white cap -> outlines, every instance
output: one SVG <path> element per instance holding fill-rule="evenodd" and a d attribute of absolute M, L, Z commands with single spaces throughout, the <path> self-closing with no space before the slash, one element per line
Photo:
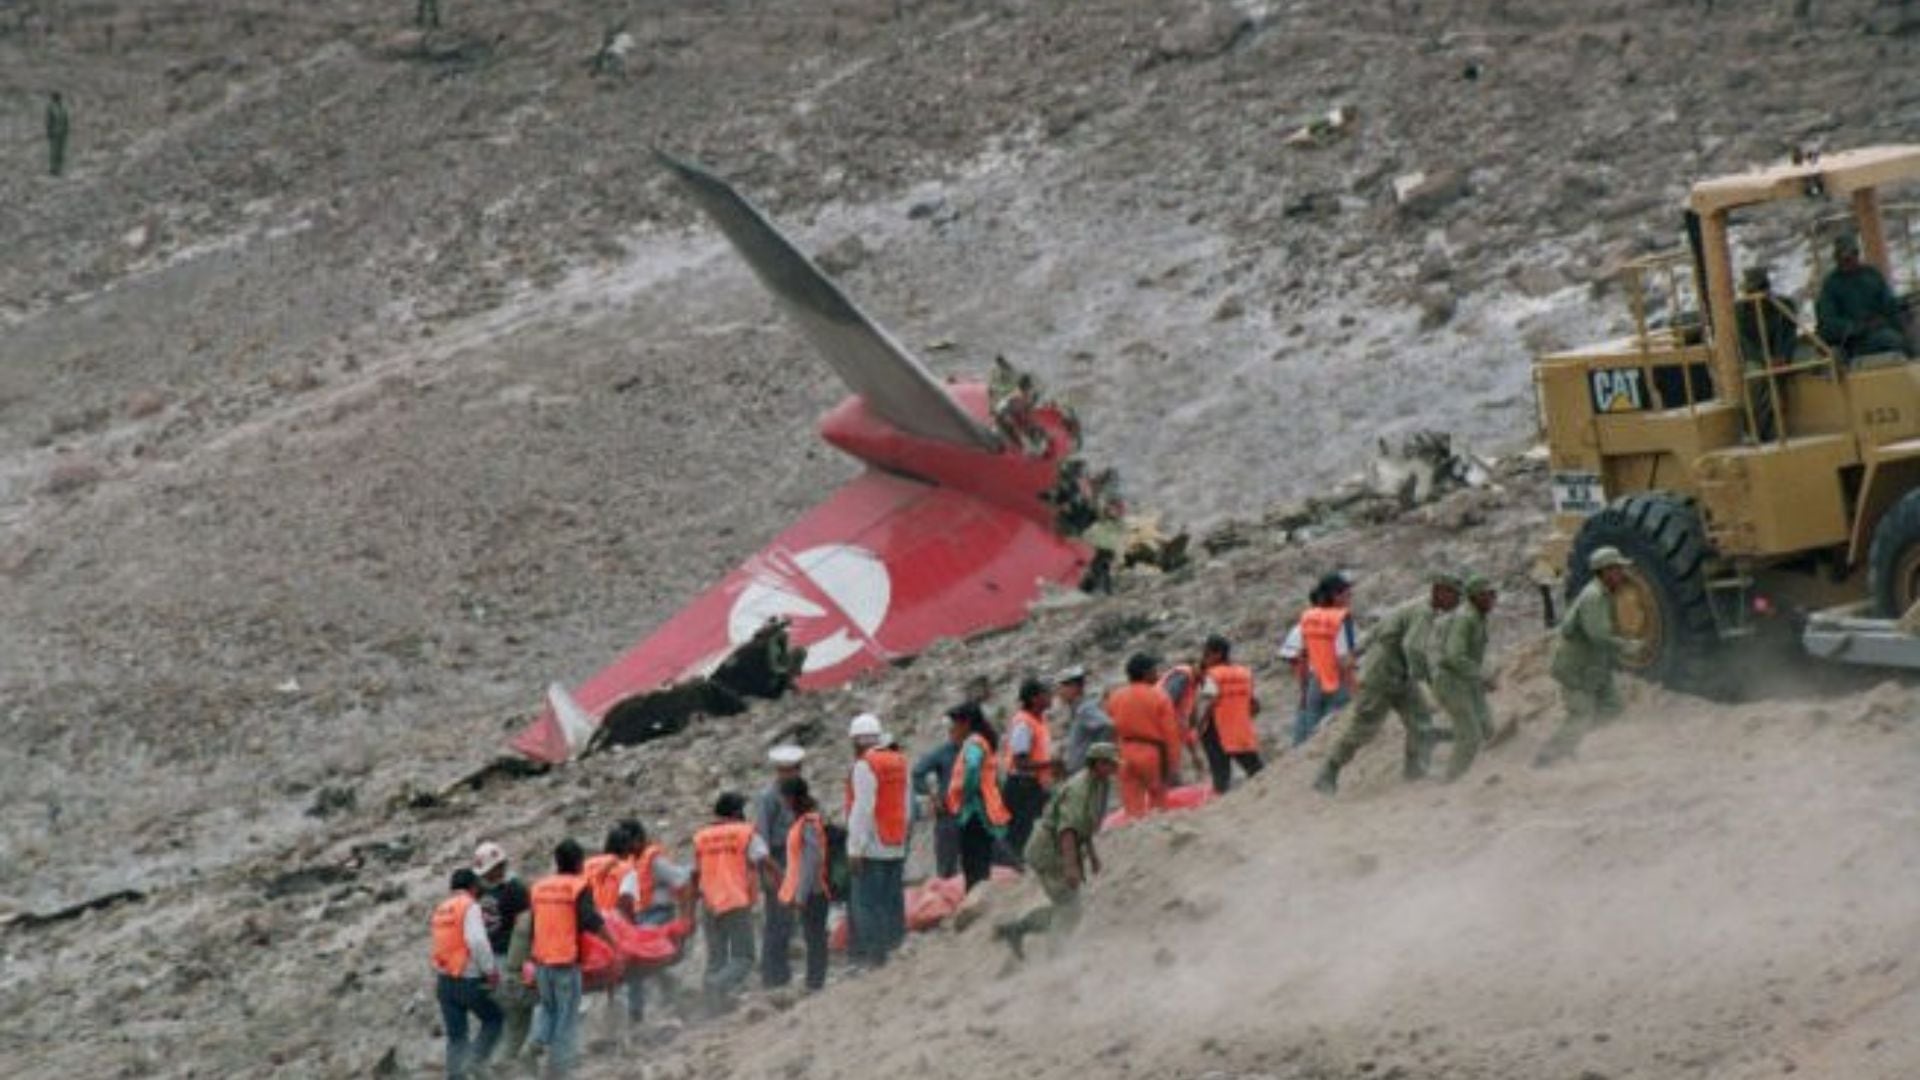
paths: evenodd
<path fill-rule="evenodd" d="M 882 724 L 879 718 L 871 713 L 864 713 L 854 717 L 849 726 L 849 737 L 854 739 L 869 738 L 880 739 L 884 734 Z"/>
<path fill-rule="evenodd" d="M 792 744 L 781 744 L 770 749 L 767 756 L 770 763 L 777 767 L 792 767 L 801 764 L 805 757 L 805 751 L 802 747 Z"/>

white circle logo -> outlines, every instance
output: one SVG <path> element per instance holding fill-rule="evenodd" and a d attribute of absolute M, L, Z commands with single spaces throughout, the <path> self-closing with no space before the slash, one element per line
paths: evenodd
<path fill-rule="evenodd" d="M 810 673 L 834 667 L 869 647 L 877 654 L 884 654 L 873 638 L 889 613 L 892 585 L 886 565 L 869 550 L 848 545 L 827 544 L 792 554 L 776 550 L 755 558 L 747 568 L 751 580 L 736 599 L 728 619 L 728 637 L 734 648 L 744 644 L 770 617 L 790 620 L 792 641 L 808 649 L 803 672 Z"/>

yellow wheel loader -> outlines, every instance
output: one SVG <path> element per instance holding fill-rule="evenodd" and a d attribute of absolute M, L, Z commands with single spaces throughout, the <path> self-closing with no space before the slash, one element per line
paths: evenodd
<path fill-rule="evenodd" d="M 1920 194 L 1920 146 L 1888 146 L 1798 157 L 1791 163 L 1695 184 L 1685 214 L 1687 250 L 1635 261 L 1623 273 L 1634 329 L 1619 340 L 1539 356 L 1532 371 L 1548 455 L 1555 515 L 1536 571 L 1571 595 L 1586 583 L 1588 554 L 1604 544 L 1619 548 L 1633 563 L 1627 585 L 1614 595 L 1620 632 L 1646 643 L 1634 663 L 1645 676 L 1682 687 L 1711 687 L 1717 651 L 1767 617 L 1791 618 L 1809 652 L 1841 660 L 1920 667 L 1920 607 L 1920 361 L 1916 361 L 1916 208 L 1896 200 Z M 1804 235 L 1808 241 L 1806 305 L 1771 290 L 1769 276 L 1751 254 L 1754 242 Z M 1859 297 L 1877 298 L 1862 317 Z"/>

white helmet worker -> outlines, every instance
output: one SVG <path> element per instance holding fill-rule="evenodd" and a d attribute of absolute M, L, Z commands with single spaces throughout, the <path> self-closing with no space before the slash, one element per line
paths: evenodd
<path fill-rule="evenodd" d="M 872 740 L 876 742 L 883 738 L 884 730 L 880 719 L 872 713 L 863 713 L 853 718 L 849 726 L 848 736 L 855 741 Z"/>
<path fill-rule="evenodd" d="M 490 840 L 477 845 L 473 858 L 473 869 L 476 874 L 483 876 L 506 863 L 508 857 L 500 845 Z"/>

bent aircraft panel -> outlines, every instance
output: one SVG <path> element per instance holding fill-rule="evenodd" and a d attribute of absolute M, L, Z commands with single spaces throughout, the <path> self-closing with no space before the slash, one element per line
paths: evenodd
<path fill-rule="evenodd" d="M 580 686 L 571 698 L 596 724 L 616 703 L 708 672 L 770 617 L 790 620 L 789 640 L 809 650 L 799 687 L 814 688 L 841 684 L 862 671 L 917 652 L 943 637 L 961 637 L 1014 624 L 1024 619 L 1043 582 L 1077 583 L 1089 558 L 1086 547 L 1055 535 L 1030 519 L 961 492 L 869 471 L 801 519 L 615 663 Z M 550 708 L 512 743 L 515 749 L 537 760 L 565 761 L 574 749 Z"/>

